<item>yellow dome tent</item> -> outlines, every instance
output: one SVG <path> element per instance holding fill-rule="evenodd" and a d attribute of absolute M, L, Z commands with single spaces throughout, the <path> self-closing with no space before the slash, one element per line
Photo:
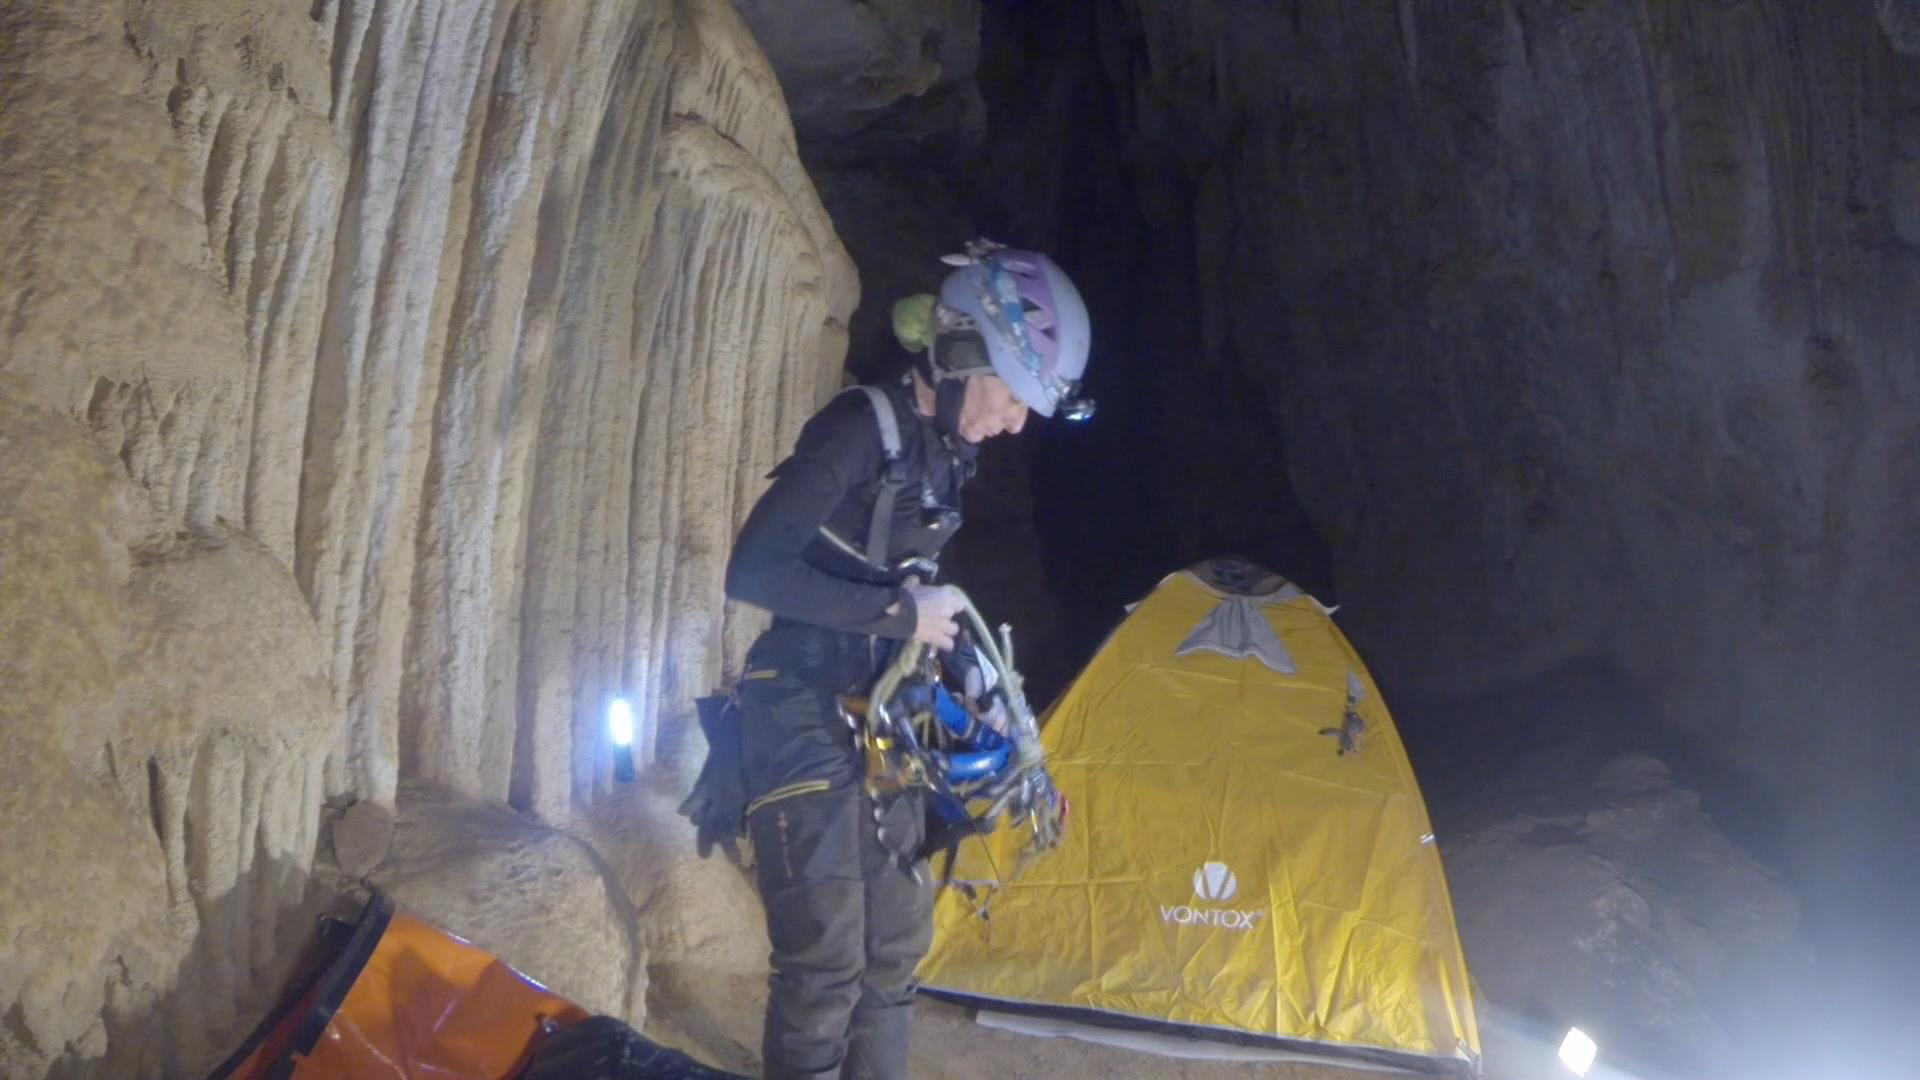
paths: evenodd
<path fill-rule="evenodd" d="M 1428 1073 L 1477 1076 L 1480 1055 L 1468 977 L 1439 855 L 1420 791 L 1386 706 L 1330 612 L 1285 580 L 1239 560 L 1224 559 L 1171 575 L 1131 611 L 1044 719 L 1043 738 L 1053 776 L 1071 806 L 1066 840 L 1011 877 L 1025 833 L 1005 828 L 961 847 L 953 879 L 974 891 L 941 890 L 933 946 L 920 971 L 924 994 L 980 1009 L 982 1022 L 1190 1056 L 1318 1059 Z"/>

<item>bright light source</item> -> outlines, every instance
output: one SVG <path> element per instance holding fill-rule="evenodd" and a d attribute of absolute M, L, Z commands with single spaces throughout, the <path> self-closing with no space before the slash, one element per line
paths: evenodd
<path fill-rule="evenodd" d="M 1597 1045 L 1591 1038 L 1577 1028 L 1570 1028 L 1559 1049 L 1559 1058 L 1566 1067 L 1577 1076 L 1585 1076 L 1594 1062 L 1597 1054 Z"/>
<path fill-rule="evenodd" d="M 623 698 L 614 698 L 608 707 L 608 722 L 610 737 L 615 745 L 622 748 L 631 747 L 635 729 L 634 715 L 630 704 Z"/>

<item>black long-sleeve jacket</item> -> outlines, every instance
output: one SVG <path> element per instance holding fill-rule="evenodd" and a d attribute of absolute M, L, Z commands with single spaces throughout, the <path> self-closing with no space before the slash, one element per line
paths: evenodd
<path fill-rule="evenodd" d="M 729 561 L 725 590 L 733 598 L 771 611 L 779 624 L 800 623 L 852 634 L 901 639 L 911 638 L 918 618 L 910 596 L 893 577 L 862 560 L 874 503 L 886 466 L 882 440 L 871 402 L 863 392 L 844 392 L 833 399 L 803 426 L 793 453 L 771 473 L 773 483 L 753 508 L 737 539 Z M 937 559 L 955 529 L 932 527 L 928 507 L 959 510 L 960 492 L 973 470 L 976 447 L 941 434 L 932 420 L 916 411 L 910 384 L 892 383 L 882 387 L 894 404 L 909 481 L 896 497 L 888 551 L 880 562 L 889 567 L 908 555 Z"/>

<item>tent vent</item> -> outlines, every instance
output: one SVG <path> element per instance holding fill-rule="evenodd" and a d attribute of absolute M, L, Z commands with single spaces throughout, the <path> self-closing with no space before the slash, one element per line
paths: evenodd
<path fill-rule="evenodd" d="M 1221 600 L 1180 646 L 1176 655 L 1186 656 L 1201 651 L 1215 651 L 1237 659 L 1256 657 L 1274 671 L 1289 675 L 1298 674 L 1297 667 L 1263 611 L 1260 600 L 1246 596 L 1230 595 Z"/>

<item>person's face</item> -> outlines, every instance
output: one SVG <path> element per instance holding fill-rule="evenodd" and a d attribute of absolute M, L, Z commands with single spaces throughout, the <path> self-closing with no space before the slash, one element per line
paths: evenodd
<path fill-rule="evenodd" d="M 1018 399 L 1002 379 L 994 375 L 979 375 L 965 380 L 965 392 L 958 424 L 960 436 L 969 443 L 979 443 L 998 434 L 1018 434 L 1023 428 L 1028 415 L 1028 407 Z"/>

